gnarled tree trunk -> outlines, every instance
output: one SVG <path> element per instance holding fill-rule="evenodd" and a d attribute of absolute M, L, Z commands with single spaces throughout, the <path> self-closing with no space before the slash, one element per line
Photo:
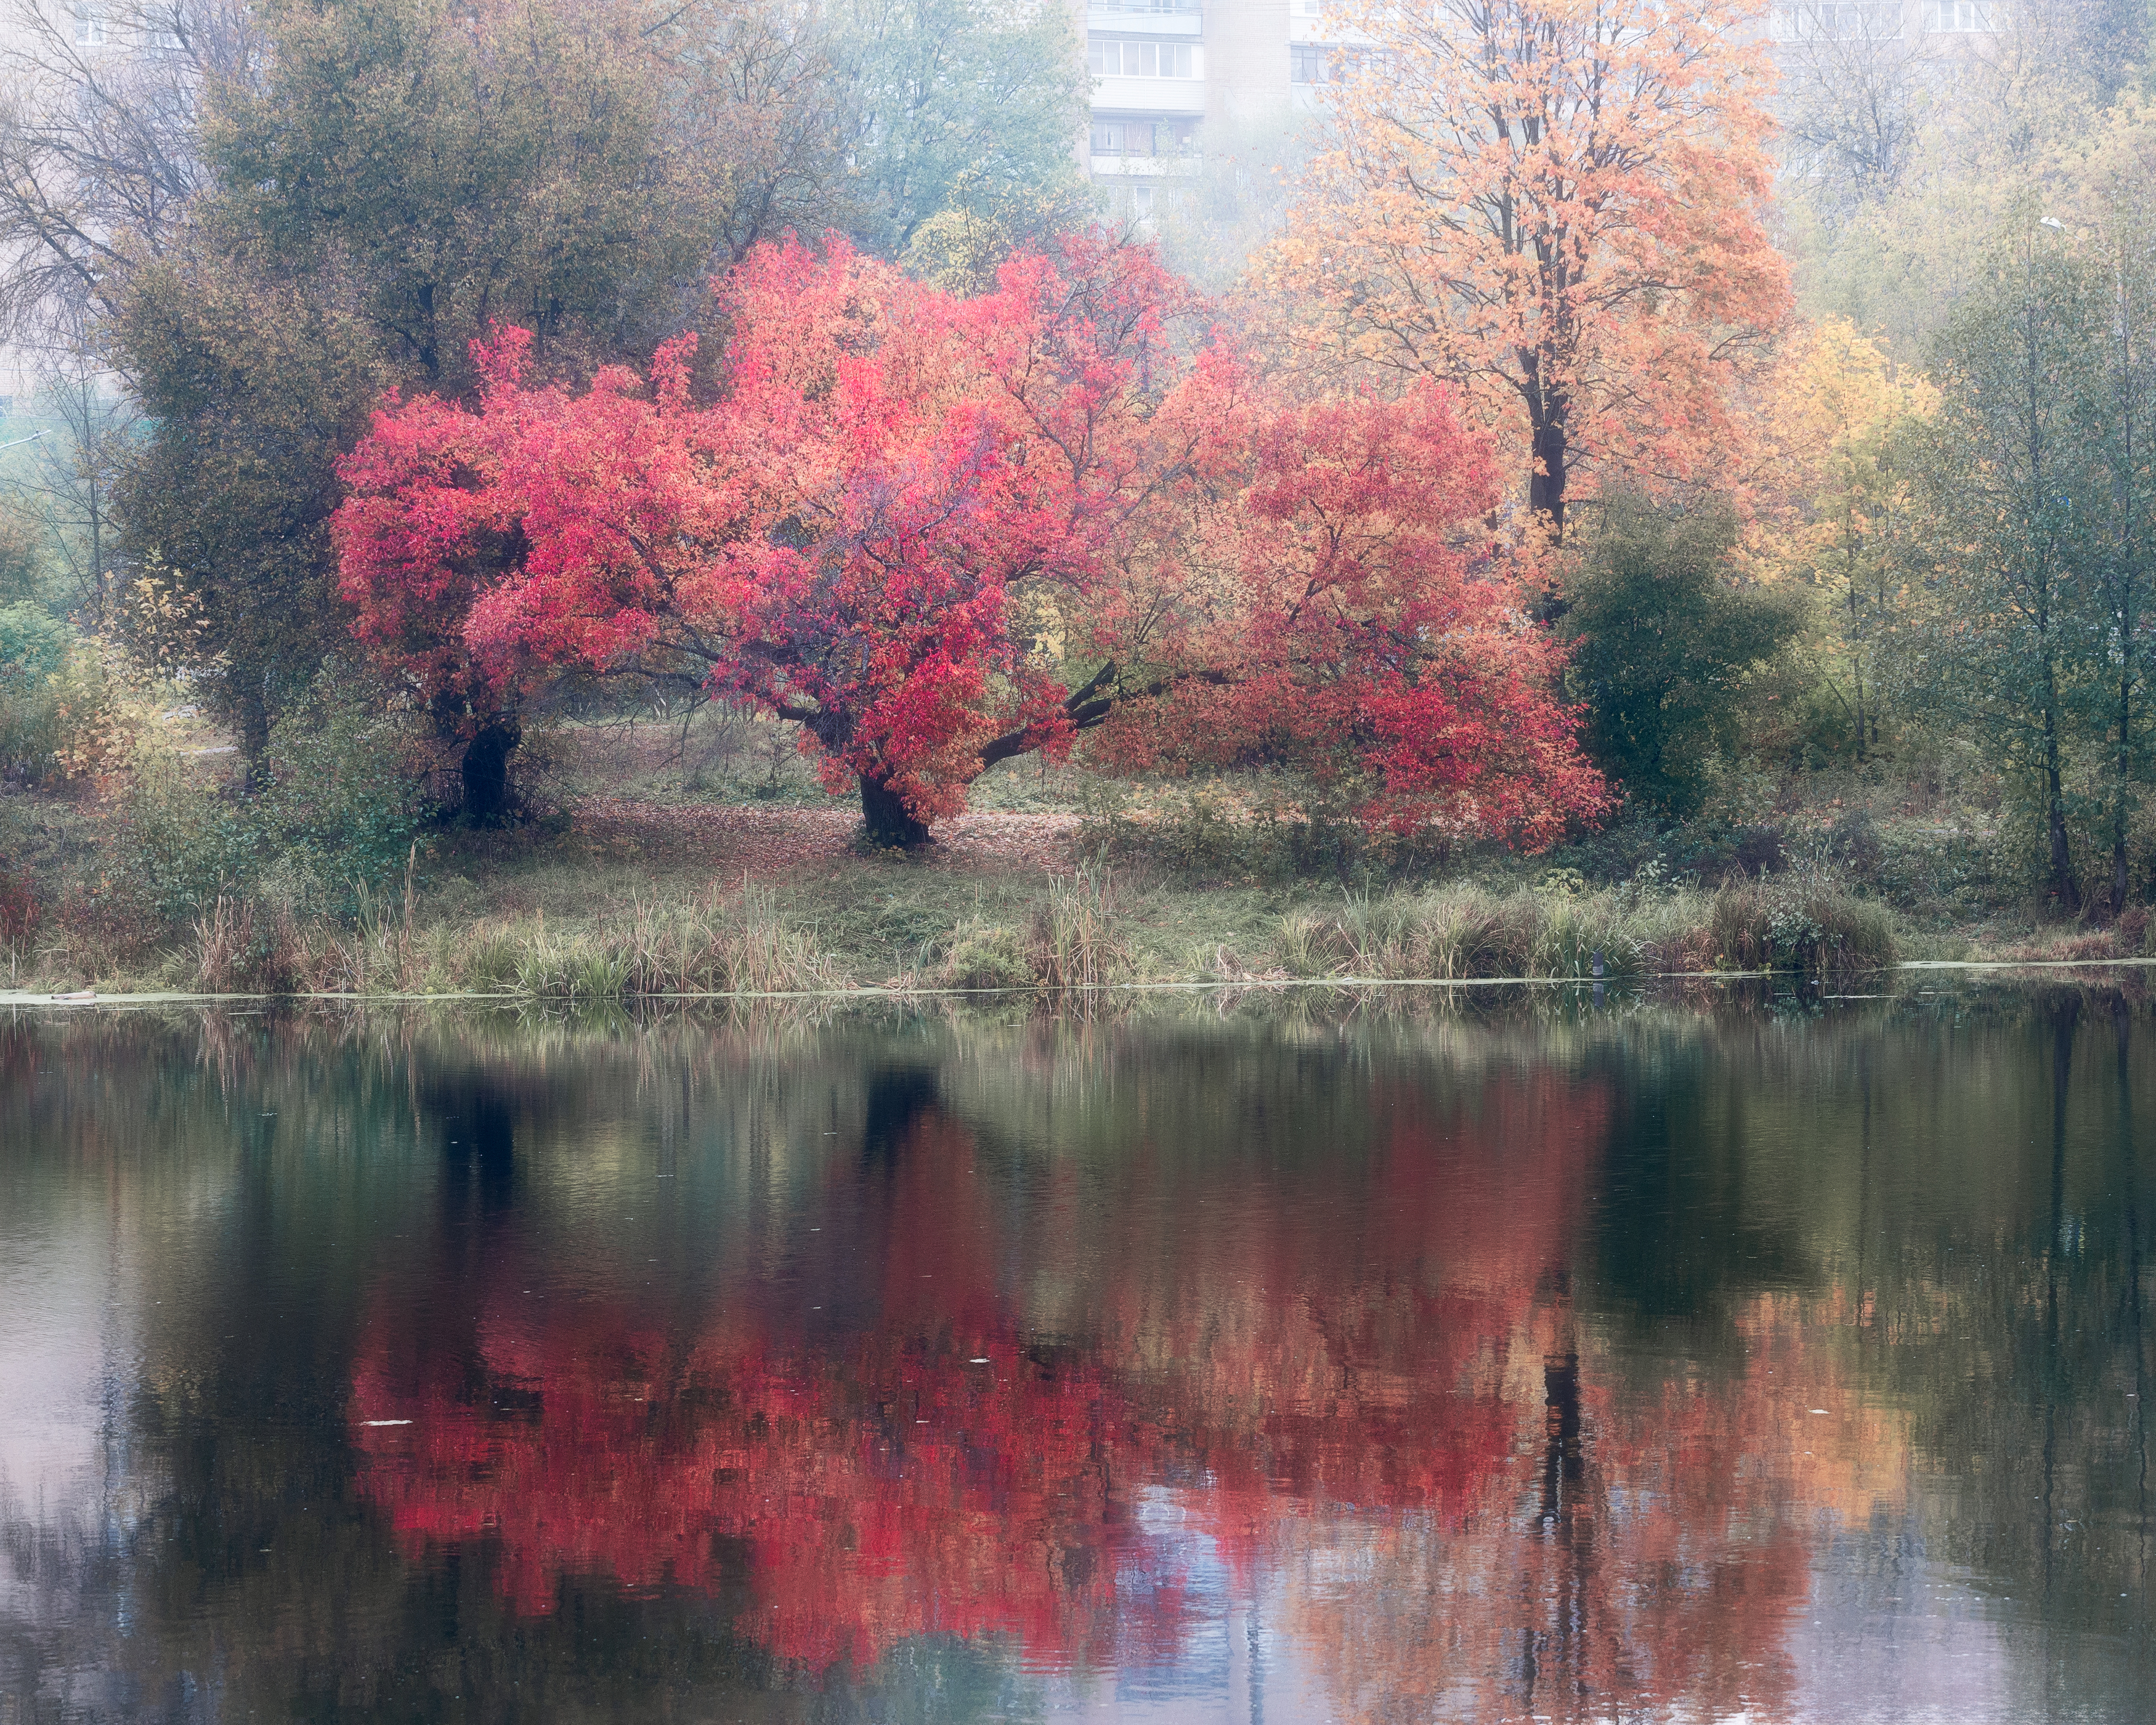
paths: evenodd
<path fill-rule="evenodd" d="M 459 764 L 463 793 L 462 816 L 473 825 L 492 826 L 504 824 L 512 814 L 508 766 L 509 757 L 521 741 L 521 725 L 514 716 L 501 715 L 490 720 L 465 747 Z"/>
<path fill-rule="evenodd" d="M 871 843 L 882 846 L 911 849 L 927 844 L 930 835 L 928 827 L 911 812 L 901 796 L 881 776 L 862 775 L 860 780 L 861 802 L 866 831 Z"/>

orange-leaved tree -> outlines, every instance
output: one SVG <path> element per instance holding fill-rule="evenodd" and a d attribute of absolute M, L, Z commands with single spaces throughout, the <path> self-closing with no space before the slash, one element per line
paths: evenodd
<path fill-rule="evenodd" d="M 1727 403 L 1740 366 L 1784 315 L 1789 300 L 1786 268 L 1766 233 L 1770 121 L 1758 99 L 1770 66 L 1734 0 L 1423 0 L 1413 6 L 1370 3 L 1348 13 L 1363 44 L 1346 50 L 1333 98 L 1332 146 L 1317 158 L 1265 274 L 1306 339 L 1347 359 L 1458 382 L 1524 468 L 1532 523 L 1551 542 L 1562 540 L 1568 490 L 1583 464 L 1611 464 L 1636 484 L 1709 475 L 1740 432 Z"/>

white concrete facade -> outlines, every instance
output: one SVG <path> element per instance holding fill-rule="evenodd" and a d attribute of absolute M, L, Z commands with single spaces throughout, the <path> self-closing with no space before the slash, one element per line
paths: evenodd
<path fill-rule="evenodd" d="M 1297 80 L 1313 85 L 1330 69 L 1310 49 L 1322 39 L 1319 0 L 1086 0 L 1081 18 L 1092 84 L 1091 135 L 1082 153 L 1095 182 L 1129 193 L 1137 215 L 1150 214 L 1151 188 L 1168 176 L 1194 171 L 1201 162 L 1207 123 L 1260 121 L 1286 115 L 1298 105 Z"/>
<path fill-rule="evenodd" d="M 1092 71 L 1091 134 L 1081 152 L 1096 182 L 1130 191 L 1141 217 L 1150 211 L 1148 187 L 1166 175 L 1192 171 L 1202 162 L 1205 122 L 1260 121 L 1322 105 L 1326 85 L 1353 70 L 1357 39 L 1330 0 L 1084 0 L 1074 8 Z M 1922 44 L 1928 58 L 1979 53 L 2001 28 L 2010 0 L 1768 0 L 1760 6 L 1760 23 L 1779 50 L 1823 41 Z"/>

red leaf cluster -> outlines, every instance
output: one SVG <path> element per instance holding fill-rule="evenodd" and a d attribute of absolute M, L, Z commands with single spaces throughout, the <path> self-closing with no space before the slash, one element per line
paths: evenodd
<path fill-rule="evenodd" d="M 524 382 L 528 338 L 508 330 L 477 356 L 485 385 L 475 407 L 426 398 L 388 405 L 343 470 L 352 492 L 336 521 L 343 587 L 363 640 L 428 693 L 484 710 L 537 668 L 684 670 L 803 725 L 835 790 L 853 778 L 888 788 L 922 821 L 954 814 L 985 762 L 1034 749 L 1060 756 L 1080 729 L 1122 713 L 1114 752 L 1131 762 L 1266 752 L 1368 784 L 1368 812 L 1402 824 L 1436 819 L 1537 845 L 1603 801 L 1551 691 L 1555 651 L 1500 567 L 1461 548 L 1494 494 L 1487 454 L 1435 388 L 1392 401 L 1296 403 L 1265 388 L 1218 344 L 1192 361 L 1176 334 L 1195 304 L 1150 251 L 1088 238 L 1006 264 L 993 292 L 958 299 L 831 243 L 821 255 L 796 243 L 757 249 L 720 285 L 731 340 L 716 401 L 691 391 L 692 336 L 661 348 L 646 379 L 609 367 L 583 393 Z"/>

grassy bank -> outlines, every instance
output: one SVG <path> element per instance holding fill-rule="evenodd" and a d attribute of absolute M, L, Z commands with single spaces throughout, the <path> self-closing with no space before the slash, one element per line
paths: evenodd
<path fill-rule="evenodd" d="M 542 855 L 511 868 L 424 879 L 346 919 L 310 918 L 262 899 L 228 896 L 131 949 L 110 933 L 56 925 L 17 945 L 8 972 L 15 985 L 378 995 L 472 991 L 566 999 L 875 987 L 1032 990 L 1050 1001 L 1106 983 L 1320 978 L 1629 978 L 1659 973 L 1765 969 L 1841 974 L 1892 963 L 1905 952 L 1890 912 L 1821 880 L 1741 880 L 1717 888 L 1491 891 L 1467 882 L 1361 893 L 1316 886 L 1200 888 L 1117 870 L 969 877 L 920 863 L 865 857 L 787 884 L 684 880 L 618 863 L 557 868 Z"/>
<path fill-rule="evenodd" d="M 1579 978 L 1685 973 L 1851 974 L 1906 958 L 2091 959 L 2138 956 L 2152 945 L 2151 921 L 2138 910 L 2108 926 L 2042 922 L 2025 885 L 2001 870 L 2013 834 L 1978 824 L 1980 809 L 1933 808 L 1907 787 L 1821 779 L 1768 824 L 1753 809 L 1671 830 L 1635 821 L 1549 855 L 1399 855 L 1297 816 L 1281 787 L 1260 778 L 1134 790 L 1062 768 L 998 772 L 975 788 L 1002 838 L 963 835 L 912 859 L 849 849 L 851 811 L 803 781 L 798 757 L 767 751 L 709 767 L 651 732 L 593 726 L 557 737 L 535 803 L 558 812 L 508 833 L 434 831 L 406 880 L 355 905 L 333 866 L 259 868 L 244 886 L 158 914 L 130 907 L 124 886 L 131 843 L 123 798 L 22 793 L 0 794 L 0 986 L 384 994 L 476 991 L 540 999 L 881 988 L 1025 990 L 1049 1002 L 1108 983 Z M 10 924 L 12 880 L 35 901 L 29 926 Z M 233 781 L 206 807 L 216 814 L 237 792 Z"/>

